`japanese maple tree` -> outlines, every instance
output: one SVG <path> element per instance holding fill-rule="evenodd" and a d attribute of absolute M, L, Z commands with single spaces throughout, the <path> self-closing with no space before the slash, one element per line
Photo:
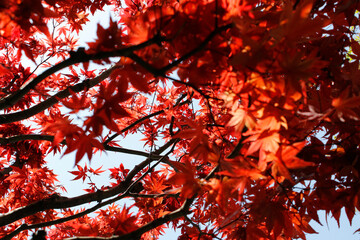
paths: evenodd
<path fill-rule="evenodd" d="M 324 210 L 338 221 L 343 207 L 350 222 L 360 205 L 360 46 L 358 41 L 360 1 L 350 0 L 117 0 L 9 0 L 0 2 L 0 207 L 0 239 L 36 239 L 94 239 L 156 239 L 167 228 L 179 229 L 179 239 L 306 239 L 305 234 L 316 233 L 308 222 L 319 221 L 318 210 Z M 73 165 L 62 166 L 74 176 L 73 181 L 84 182 L 85 191 L 74 197 L 67 196 L 64 187 L 47 163 L 53 154 L 67 154 L 72 152 L 74 156 Z M 111 19 L 109 27 L 97 26 L 97 38 L 83 46 L 77 44 L 79 34 L 91 15 L 105 7 L 110 7 L 119 20 Z M 105 161 L 109 153 L 128 154 L 127 159 L 117 159 L 110 169 L 92 167 L 92 161 Z M 123 144 L 132 135 L 141 136 L 140 147 L 124 148 Z M 109 180 L 106 185 L 100 187 L 92 180 L 95 175 Z M 131 169 L 124 166 L 125 161 L 136 162 Z M 104 153 L 94 159 L 94 153 Z"/>

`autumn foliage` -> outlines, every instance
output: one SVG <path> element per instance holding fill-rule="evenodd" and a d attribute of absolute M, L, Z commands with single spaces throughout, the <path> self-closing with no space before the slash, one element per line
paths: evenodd
<path fill-rule="evenodd" d="M 315 233 L 309 221 L 319 221 L 318 211 L 323 210 L 338 221 L 343 208 L 350 222 L 360 205 L 360 47 L 358 40 L 360 2 L 352 0 L 152 0 L 9 0 L 0 2 L 0 208 L 0 239 L 29 239 L 38 232 L 43 237 L 45 229 L 48 239 L 137 239 L 156 239 L 168 228 L 178 229 L 181 239 L 237 239 L 241 240 L 266 239 L 306 239 L 306 234 Z M 74 164 L 62 167 L 73 175 L 73 181 L 84 182 L 85 191 L 73 197 L 66 196 L 65 188 L 47 163 L 73 152 Z M 88 40 L 86 47 L 77 45 L 78 34 L 94 13 L 106 7 L 120 20 L 110 19 L 109 28 L 98 24 L 96 40 Z M 93 167 L 94 161 L 114 162 L 110 169 Z M 141 136 L 131 149 L 121 146 L 133 136 Z M 95 175 L 109 180 L 103 187 L 92 180 Z M 110 153 L 128 155 L 116 159 L 109 157 Z M 132 162 L 131 168 L 124 167 L 128 162 Z"/>

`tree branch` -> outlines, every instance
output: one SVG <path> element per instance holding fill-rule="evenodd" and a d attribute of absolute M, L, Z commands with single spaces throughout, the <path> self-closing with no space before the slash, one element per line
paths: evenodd
<path fill-rule="evenodd" d="M 150 156 L 148 158 L 138 165 L 137 165 L 130 171 L 125 180 L 118 185 L 107 190 L 103 191 L 99 190 L 93 193 L 89 193 L 81 195 L 76 197 L 70 198 L 64 197 L 54 194 L 49 198 L 41 200 L 20 208 L 14 210 L 14 211 L 4 214 L 0 218 L 0 226 L 4 226 L 11 223 L 23 218 L 45 210 L 52 209 L 60 209 L 72 207 L 80 205 L 85 203 L 89 203 L 95 201 L 99 202 L 103 200 L 124 192 L 131 186 L 134 176 L 150 163 L 154 160 Z M 178 140 L 173 139 L 168 142 L 158 149 L 153 152 L 154 156 L 159 155 Z"/>
<path fill-rule="evenodd" d="M 127 234 L 121 235 L 122 236 L 104 237 L 76 237 L 68 238 L 65 240 L 94 240 L 98 239 L 105 240 L 129 240 L 140 239 L 141 235 L 163 224 L 186 215 L 189 214 L 189 209 L 191 205 L 195 198 L 191 198 L 186 200 L 185 201 L 181 207 L 174 211 L 161 217 L 154 220 L 142 226 L 136 230 Z"/>
<path fill-rule="evenodd" d="M 129 130 L 134 127 L 138 124 L 152 117 L 165 113 L 165 110 L 169 109 L 170 108 L 166 108 L 166 109 L 160 110 L 145 116 L 135 121 L 126 127 L 122 129 L 119 133 L 116 133 L 112 136 L 107 139 L 104 143 L 105 144 L 107 144 L 113 140 L 122 133 L 123 133 Z M 185 101 L 180 103 L 180 101 L 187 95 L 181 95 L 179 99 L 178 99 L 176 103 L 173 107 L 180 106 L 187 104 L 191 102 L 191 100 L 187 100 Z"/>
<path fill-rule="evenodd" d="M 158 69 L 154 67 L 135 54 L 133 51 L 126 56 L 132 59 L 132 60 L 138 63 L 144 68 L 155 76 L 158 76 L 168 78 L 166 75 L 166 72 L 177 66 L 182 62 L 188 59 L 200 51 L 204 49 L 209 42 L 219 33 L 226 30 L 231 28 L 234 24 L 229 24 L 222 26 L 215 29 L 207 36 L 201 44 L 187 53 L 180 57 L 181 58 L 176 59 L 166 66 L 160 69 Z"/>
<path fill-rule="evenodd" d="M 98 76 L 93 79 L 89 80 L 90 79 L 84 80 L 84 81 L 59 92 L 46 100 L 28 109 L 22 111 L 6 114 L 0 114 L 0 124 L 10 123 L 26 119 L 37 114 L 54 105 L 61 99 L 65 98 L 71 95 L 70 90 L 76 93 L 80 92 L 86 88 L 90 88 L 93 87 L 108 77 L 114 69 L 119 67 L 115 65 L 102 73 Z"/>
<path fill-rule="evenodd" d="M 1 138 L 0 139 L 0 145 L 5 145 L 11 143 L 27 140 L 41 140 L 50 141 L 52 142 L 54 140 L 54 136 L 50 135 L 29 134 L 27 135 L 18 135 L 9 137 Z M 147 152 L 130 149 L 126 148 L 109 146 L 104 144 L 104 149 L 108 151 L 125 153 L 128 154 L 137 155 L 147 157 L 149 157 L 149 153 Z M 156 155 L 152 154 L 151 156 L 153 160 L 157 160 L 161 158 L 161 156 Z M 62 144 L 66 144 L 65 140 L 64 142 L 63 140 Z"/>
<path fill-rule="evenodd" d="M 165 73 L 189 58 L 205 48 L 208 43 L 219 33 L 226 30 L 231 28 L 232 26 L 233 28 L 233 24 L 229 24 L 222 26 L 215 29 L 207 36 L 201 44 L 186 54 L 179 58 L 173 61 L 173 62 L 166 66 L 162 68 L 159 72 Z"/>
<path fill-rule="evenodd" d="M 121 235 L 122 236 L 104 237 L 76 237 L 68 238 L 65 240 L 94 240 L 98 239 L 105 240 L 127 240 L 140 239 L 143 234 L 161 225 L 178 218 L 183 217 L 189 214 L 190 212 L 189 210 L 191 205 L 195 199 L 196 195 L 191 198 L 187 199 L 186 199 L 182 206 L 176 210 L 172 212 L 154 220 L 142 226 L 136 230 L 127 234 Z M 209 179 L 218 170 L 219 166 L 217 165 L 205 178 L 205 179 Z"/>
<path fill-rule="evenodd" d="M 38 84 L 46 78 L 60 70 L 72 65 L 79 63 L 86 62 L 93 60 L 98 60 L 111 57 L 118 57 L 122 56 L 125 57 L 132 53 L 133 51 L 141 49 L 145 47 L 165 40 L 161 36 L 157 35 L 152 38 L 140 44 L 112 51 L 106 52 L 100 52 L 92 54 L 88 54 L 83 51 L 79 51 L 72 55 L 67 59 L 46 70 L 42 73 L 30 81 L 26 83 L 16 92 L 1 99 L 0 100 L 0 110 L 2 110 L 11 107 L 18 102 L 18 101 Z"/>
<path fill-rule="evenodd" d="M 17 103 L 21 98 L 45 78 L 62 69 L 71 65 L 92 60 L 96 60 L 104 58 L 120 56 L 126 56 L 131 58 L 155 76 L 167 77 L 165 74 L 166 72 L 203 49 L 219 32 L 226 30 L 232 27 L 232 23 L 218 28 L 211 32 L 205 40 L 197 47 L 181 57 L 173 61 L 173 62 L 161 69 L 156 69 L 132 52 L 163 40 L 159 35 L 141 44 L 134 46 L 110 52 L 101 52 L 94 54 L 87 54 L 83 51 L 73 55 L 68 59 L 47 70 L 20 88 L 19 91 L 0 100 L 0 110 L 10 107 Z M 50 107 L 58 102 L 57 98 L 64 98 L 70 95 L 69 88 L 75 92 L 79 92 L 88 86 L 92 87 L 99 83 L 102 80 L 109 76 L 111 72 L 116 66 L 114 66 L 106 71 L 101 75 L 91 81 L 85 81 L 68 88 L 39 104 L 26 110 L 13 113 L 0 115 L 0 124 L 10 123 L 26 119 Z"/>
<path fill-rule="evenodd" d="M 6 137 L 0 138 L 0 145 L 4 145 L 21 141 L 30 140 L 39 140 L 52 141 L 54 140 L 54 136 L 50 135 L 29 134 L 28 134 L 26 135 L 17 135 L 9 137 Z"/>
<path fill-rule="evenodd" d="M 121 195 L 103 202 L 101 201 L 106 198 L 101 196 L 104 192 L 102 191 L 98 191 L 94 194 L 100 195 L 97 201 L 100 202 L 93 207 L 73 215 L 51 221 L 35 224 L 30 225 L 24 224 L 22 225 L 14 231 L 9 234 L 0 240 L 10 240 L 22 231 L 29 229 L 40 228 L 62 223 L 68 221 L 75 219 L 90 213 L 104 206 L 111 204 L 124 198 L 132 195 L 131 191 L 134 186 L 146 175 L 147 175 L 149 171 L 145 172 L 142 176 L 135 181 L 133 181 L 133 177 L 142 169 L 145 164 L 140 164 L 133 169 L 128 175 L 123 183 L 128 183 L 130 184 L 125 184 Z M 173 151 L 173 147 L 170 151 L 160 158 L 156 164 L 151 168 L 153 168 L 159 163 L 164 161 Z M 172 144 L 176 144 L 176 141 L 169 144 L 165 144 L 161 149 L 165 149 Z M 153 159 L 149 158 L 143 162 L 148 162 L 149 159 L 151 161 Z M 54 207 L 51 208 L 54 209 Z"/>
<path fill-rule="evenodd" d="M 148 152 L 141 151 L 130 149 L 125 148 L 121 147 L 115 147 L 107 145 L 104 145 L 104 149 L 108 151 L 124 153 L 129 154 L 136 155 L 140 156 L 149 157 L 150 153 Z M 161 158 L 163 156 L 159 156 L 157 155 L 151 154 L 151 159 L 153 160 L 157 160 Z"/>

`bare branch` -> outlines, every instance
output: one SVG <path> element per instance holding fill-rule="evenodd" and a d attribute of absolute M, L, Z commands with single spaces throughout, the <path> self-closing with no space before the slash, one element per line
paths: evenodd
<path fill-rule="evenodd" d="M 30 134 L 26 134 L 28 135 L 17 135 L 9 137 L 6 137 L 0 138 L 0 145 L 4 145 L 21 141 L 30 140 L 41 140 L 52 141 L 54 140 L 54 136 L 48 135 Z"/>

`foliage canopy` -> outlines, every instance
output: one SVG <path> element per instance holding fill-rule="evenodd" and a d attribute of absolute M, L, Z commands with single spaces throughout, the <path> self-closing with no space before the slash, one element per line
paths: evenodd
<path fill-rule="evenodd" d="M 316 233 L 308 223 L 312 220 L 319 221 L 317 211 L 324 210 L 338 221 L 343 207 L 350 222 L 356 210 L 360 208 L 360 70 L 360 46 L 356 39 L 359 23 L 360 1 L 347 0 L 124 0 L 9 0 L 0 2 L 0 182 L 0 238 L 5 239 L 26 239 L 35 232 L 43 239 L 45 230 L 49 239 L 155 239 L 169 226 L 181 230 L 180 239 L 305 239 L 305 233 Z M 48 154 L 75 153 L 74 166 L 67 166 L 76 181 L 90 181 L 90 185 L 83 194 L 67 198 L 52 169 L 47 168 Z M 108 28 L 97 25 L 97 39 L 84 48 L 77 46 L 77 35 L 92 14 L 110 5 L 120 21 L 111 20 Z M 117 160 L 111 169 L 93 169 L 83 158 L 91 159 L 95 152 L 127 153 L 130 157 Z M 133 134 L 143 135 L 142 150 L 120 147 Z M 111 178 L 106 186 L 98 186 L 90 180 L 93 174 Z M 145 158 L 130 169 L 126 169 L 122 163 L 136 155 Z M 131 199 L 131 206 L 123 204 L 122 199 Z M 94 203 L 80 209 L 76 207 L 85 203 Z M 37 66 L 32 69 L 29 60 Z"/>

